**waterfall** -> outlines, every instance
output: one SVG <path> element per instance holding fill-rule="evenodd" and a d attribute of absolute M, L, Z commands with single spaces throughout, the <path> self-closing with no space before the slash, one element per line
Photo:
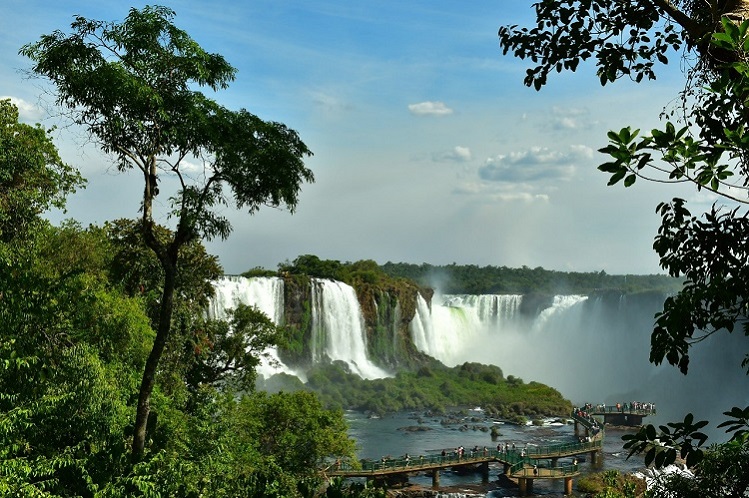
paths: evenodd
<path fill-rule="evenodd" d="M 326 357 L 333 361 L 338 360 L 346 362 L 354 372 L 367 379 L 388 377 L 390 374 L 381 369 L 369 360 L 367 353 L 364 322 L 359 303 L 354 288 L 341 282 L 324 279 L 312 279 L 312 354 L 313 362 L 321 362 Z"/>
<path fill-rule="evenodd" d="M 415 315 L 410 324 L 410 330 L 413 342 L 417 349 L 430 355 L 436 358 L 437 356 L 436 352 L 431 349 L 432 345 L 440 344 L 444 342 L 437 340 L 432 329 L 431 313 L 428 304 L 421 294 L 417 294 L 417 298 Z"/>
<path fill-rule="evenodd" d="M 749 402 L 749 393 L 746 389 L 746 377 L 740 365 L 746 348 L 744 334 L 717 334 L 690 350 L 690 371 L 686 377 L 669 364 L 654 365 L 649 362 L 650 340 L 655 314 L 661 310 L 664 296 L 634 295 L 627 296 L 591 297 L 579 295 L 556 295 L 550 306 L 533 314 L 527 310 L 520 314 L 521 296 L 503 296 L 493 305 L 494 296 L 445 296 L 433 299 L 431 311 L 425 301 L 420 301 L 410 329 L 415 347 L 450 366 L 471 362 L 498 365 L 505 374 L 553 386 L 574 403 L 607 403 L 639 401 L 656 402 L 658 409 L 657 417 L 651 417 L 645 422 L 656 424 L 680 420 L 691 411 L 697 420 L 704 418 L 716 423 L 725 419 L 722 412 L 733 406 L 746 406 Z M 711 440 L 726 437 L 720 429 L 710 433 Z"/>
<path fill-rule="evenodd" d="M 475 343 L 487 327 L 497 327 L 515 319 L 522 301 L 522 295 L 446 295 L 434 298 L 431 312 L 425 300 L 419 295 L 417 299 L 416 315 L 411 324 L 411 335 L 417 349 L 451 366 L 467 361 L 476 361 L 467 358 L 462 350 L 464 346 Z"/>
<path fill-rule="evenodd" d="M 239 276 L 224 276 L 214 283 L 215 296 L 210 303 L 207 313 L 210 319 L 226 319 L 226 309 L 234 309 L 239 304 L 254 306 L 261 311 L 272 320 L 274 324 L 281 325 L 283 321 L 284 309 L 284 290 L 283 279 L 276 277 L 259 277 L 247 278 Z M 297 371 L 285 365 L 280 361 L 276 348 L 272 347 L 263 352 L 270 357 L 271 362 L 263 358 L 257 368 L 257 373 L 266 378 L 279 373 L 284 373 L 296 376 L 303 380 L 307 379 L 303 372 Z"/>
<path fill-rule="evenodd" d="M 225 312 L 227 308 L 234 309 L 239 304 L 253 305 L 265 314 L 277 325 L 281 325 L 283 320 L 284 304 L 284 292 L 283 279 L 276 277 L 263 277 L 247 278 L 239 276 L 224 276 L 214 283 L 215 295 L 209 306 L 208 317 L 215 319 L 223 319 L 227 316 Z"/>
<path fill-rule="evenodd" d="M 346 362 L 354 372 L 367 379 L 382 378 L 392 375 L 378 367 L 367 357 L 365 331 L 361 310 L 354 290 L 351 286 L 331 280 L 312 279 L 312 331 L 311 346 L 313 363 L 330 360 L 340 360 Z M 248 278 L 236 276 L 225 276 L 214 283 L 215 295 L 207 311 L 209 317 L 215 319 L 224 319 L 226 315 L 225 309 L 234 309 L 239 303 L 254 306 L 264 313 L 277 325 L 282 325 L 284 317 L 284 283 L 281 277 L 258 277 Z M 273 348 L 266 351 L 274 361 L 270 363 L 263 361 L 258 368 L 258 373 L 266 377 L 281 372 L 297 376 L 304 381 L 306 377 L 305 373 L 291 368 L 281 363 L 276 350 Z"/>

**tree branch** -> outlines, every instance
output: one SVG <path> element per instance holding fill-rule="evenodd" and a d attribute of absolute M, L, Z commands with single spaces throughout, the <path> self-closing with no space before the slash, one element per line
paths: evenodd
<path fill-rule="evenodd" d="M 664 11 L 667 15 L 684 29 L 695 44 L 708 32 L 711 30 L 711 27 L 707 27 L 697 22 L 675 6 L 670 0 L 652 0 L 654 5 L 655 5 Z"/>

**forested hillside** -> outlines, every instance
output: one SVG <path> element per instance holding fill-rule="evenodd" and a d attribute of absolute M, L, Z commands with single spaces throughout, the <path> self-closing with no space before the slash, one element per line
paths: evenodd
<path fill-rule="evenodd" d="M 455 263 L 448 265 L 397 263 L 387 262 L 380 267 L 388 275 L 410 279 L 422 286 L 437 288 L 444 293 L 453 294 L 499 294 L 503 293 L 518 294 L 538 293 L 551 294 L 586 294 L 597 291 L 614 290 L 624 293 L 633 293 L 647 291 L 656 291 L 668 293 L 677 291 L 681 285 L 681 281 L 666 275 L 609 275 L 605 271 L 584 273 L 554 271 L 537 267 L 532 269 L 526 266 L 519 268 L 509 268 L 505 266 L 495 266 L 459 265 Z"/>

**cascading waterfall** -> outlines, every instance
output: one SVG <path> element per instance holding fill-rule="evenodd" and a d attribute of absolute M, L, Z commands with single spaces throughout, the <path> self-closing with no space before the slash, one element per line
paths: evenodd
<path fill-rule="evenodd" d="M 208 316 L 213 319 L 223 319 L 227 317 L 226 310 L 236 308 L 239 303 L 256 307 L 272 320 L 274 324 L 281 325 L 283 320 L 284 304 L 284 292 L 283 279 L 276 277 L 261 277 L 247 278 L 239 276 L 224 276 L 214 283 L 215 295 L 209 305 Z M 304 380 L 305 376 L 303 373 L 290 368 L 281 362 L 275 347 L 271 347 L 264 351 L 272 361 L 263 358 L 257 368 L 257 373 L 266 378 L 279 373 L 285 373 L 296 376 Z"/>
<path fill-rule="evenodd" d="M 482 331 L 488 326 L 501 326 L 515 319 L 522 301 L 522 295 L 455 295 L 435 296 L 431 310 L 425 300 L 419 295 L 417 299 L 416 315 L 411 324 L 412 339 L 417 349 L 451 366 L 467 361 L 476 361 L 465 358 L 461 348 L 475 342 Z"/>
<path fill-rule="evenodd" d="M 749 392 L 745 388 L 746 378 L 741 367 L 745 347 L 743 334 L 717 334 L 690 351 L 690 373 L 686 377 L 669 365 L 653 366 L 648 360 L 654 316 L 661 309 L 663 297 L 630 295 L 626 296 L 590 297 L 575 295 L 556 295 L 551 305 L 533 315 L 527 310 L 520 313 L 523 295 L 435 295 L 431 305 L 419 295 L 416 304 L 416 314 L 410 325 L 411 337 L 417 349 L 451 366 L 470 361 L 500 366 L 505 374 L 550 385 L 574 402 L 613 403 L 624 401 L 654 401 L 658 407 L 658 420 L 648 420 L 649 424 L 678 420 L 691 411 L 698 419 L 723 420 L 722 412 L 733 406 L 749 405 Z M 340 282 L 315 279 L 312 291 L 313 335 L 312 340 L 313 360 L 321 361 L 325 358 L 344 361 L 363 378 L 378 378 L 390 375 L 368 359 L 362 314 L 353 288 Z M 214 318 L 225 317 L 224 309 L 236 307 L 237 303 L 255 305 L 279 325 L 284 317 L 283 278 L 261 278 L 225 277 L 216 282 L 216 295 L 207 313 Z M 278 369 L 264 363 L 258 372 L 265 376 L 284 371 L 304 379 L 304 374 L 282 365 Z"/>
<path fill-rule="evenodd" d="M 719 334 L 690 350 L 690 372 L 686 377 L 670 365 L 653 365 L 649 362 L 650 340 L 655 313 L 661 310 L 663 299 L 632 296 L 613 299 L 575 295 L 555 296 L 551 305 L 532 316 L 519 314 L 522 296 L 502 296 L 497 307 L 489 303 L 494 296 L 454 296 L 434 297 L 430 312 L 427 301 L 420 300 L 411 327 L 412 338 L 417 348 L 450 366 L 471 362 L 498 365 L 505 374 L 550 385 L 574 402 L 611 403 L 627 401 L 653 401 L 658 405 L 658 418 L 646 422 L 659 423 L 682 419 L 687 412 L 714 421 L 723 421 L 722 412 L 733 406 L 749 404 L 749 393 L 746 389 L 746 378 L 740 365 L 745 349 L 743 334 Z M 717 429 L 710 437 L 726 436 Z M 492 314 L 491 309 L 498 309 L 497 315 Z"/>
<path fill-rule="evenodd" d="M 367 357 L 362 313 L 353 288 L 343 283 L 330 280 L 312 279 L 312 316 L 313 320 L 312 349 L 312 359 L 313 363 L 322 361 L 326 358 L 346 362 L 354 372 L 367 379 L 382 378 L 391 375 L 377 366 Z M 277 325 L 282 325 L 284 314 L 284 281 L 278 277 L 258 277 L 248 278 L 237 276 L 225 276 L 214 283 L 215 294 L 207 312 L 209 317 L 215 319 L 226 319 L 226 309 L 233 309 L 240 303 L 254 306 L 267 315 Z M 304 381 L 307 376 L 301 371 L 292 369 L 280 361 L 276 349 L 272 348 L 266 351 L 274 361 L 270 363 L 263 361 L 258 368 L 258 373 L 266 377 L 281 372 L 297 376 Z"/>
<path fill-rule="evenodd" d="M 333 361 L 342 360 L 348 364 L 354 372 L 367 379 L 383 378 L 391 375 L 378 367 L 367 357 L 365 331 L 361 310 L 354 288 L 341 282 L 324 279 L 312 279 L 312 352 L 313 362 L 320 362 L 326 357 Z"/>
<path fill-rule="evenodd" d="M 284 307 L 284 291 L 283 280 L 277 277 L 247 278 L 239 276 L 223 276 L 214 285 L 215 295 L 209 306 L 208 315 L 214 319 L 223 319 L 227 316 L 225 312 L 227 308 L 234 309 L 239 304 L 253 305 L 265 314 L 277 325 L 282 324 Z"/>
<path fill-rule="evenodd" d="M 587 300 L 588 296 L 576 295 L 556 295 L 554 298 L 551 306 L 541 311 L 533 323 L 534 330 L 544 330 L 551 323 L 557 325 L 562 321 L 571 321 L 577 323 L 581 319 L 580 314 L 583 308 L 579 304 Z"/>

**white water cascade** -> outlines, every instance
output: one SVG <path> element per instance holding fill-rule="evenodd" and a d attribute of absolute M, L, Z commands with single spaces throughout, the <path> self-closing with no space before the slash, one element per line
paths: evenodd
<path fill-rule="evenodd" d="M 607 403 L 638 401 L 656 402 L 659 418 L 647 422 L 658 424 L 680 419 L 691 411 L 697 419 L 724 420 L 722 412 L 733 406 L 746 406 L 749 402 L 744 371 L 740 365 L 746 348 L 743 333 L 717 334 L 690 350 L 689 375 L 685 376 L 670 365 L 653 366 L 649 361 L 650 339 L 655 313 L 661 310 L 662 302 L 657 296 L 590 297 L 578 295 L 558 295 L 545 309 L 531 310 L 523 295 L 435 295 L 431 304 L 418 296 L 415 316 L 410 325 L 411 338 L 418 349 L 450 366 L 471 362 L 498 365 L 505 374 L 552 386 L 574 402 Z M 313 360 L 328 359 L 345 361 L 353 372 L 370 379 L 389 376 L 368 358 L 362 314 L 353 288 L 340 282 L 315 279 L 312 287 Z M 284 318 L 283 279 L 225 277 L 216 282 L 216 296 L 209 310 L 209 316 L 223 317 L 225 307 L 233 308 L 240 302 L 256 306 L 279 324 Z M 258 372 L 265 376 L 282 371 L 304 379 L 304 372 L 294 372 L 285 365 L 275 369 L 265 364 Z"/>
<path fill-rule="evenodd" d="M 391 375 L 377 366 L 367 357 L 364 321 L 355 291 L 351 286 L 341 282 L 324 279 L 312 279 L 312 352 L 313 362 L 320 362 L 325 355 L 331 360 L 342 360 L 350 366 L 351 370 L 366 379 L 384 378 Z"/>
<path fill-rule="evenodd" d="M 363 318 L 354 289 L 346 284 L 330 280 L 313 279 L 312 294 L 312 303 L 313 335 L 312 340 L 313 362 L 322 361 L 325 357 L 346 362 L 354 372 L 367 379 L 382 378 L 392 375 L 378 367 L 367 357 Z M 282 325 L 284 314 L 284 286 L 283 279 L 276 277 L 258 277 L 248 278 L 237 276 L 225 276 L 214 283 L 215 296 L 209 306 L 208 316 L 215 319 L 222 319 L 226 317 L 226 308 L 233 309 L 240 303 L 254 306 L 267 315 L 277 325 Z M 282 372 L 296 376 L 306 382 L 306 376 L 304 372 L 292 369 L 280 362 L 275 348 L 267 351 L 276 365 L 264 361 L 258 369 L 258 373 L 266 377 Z"/>
<path fill-rule="evenodd" d="M 418 294 L 416 315 L 411 324 L 412 338 L 417 349 L 451 366 L 467 361 L 477 361 L 466 359 L 465 349 L 480 339 L 481 332 L 489 326 L 501 327 L 512 323 L 516 316 L 522 299 L 522 295 L 453 295 L 435 296 L 430 310 L 426 301 Z"/>
<path fill-rule="evenodd" d="M 236 308 L 238 304 L 250 305 L 255 307 L 266 315 L 277 325 L 282 324 L 284 308 L 284 292 L 283 279 L 276 277 L 263 277 L 247 278 L 239 276 L 224 276 L 214 283 L 215 295 L 209 305 L 208 316 L 213 319 L 225 319 L 227 315 L 226 310 Z M 303 380 L 306 380 L 303 372 L 293 370 L 281 362 L 278 356 L 276 348 L 268 348 L 265 352 L 272 360 L 267 362 L 264 357 L 257 369 L 257 373 L 266 378 L 278 373 L 285 373 L 296 376 Z"/>
<path fill-rule="evenodd" d="M 253 305 L 265 314 L 277 325 L 281 324 L 283 318 L 284 304 L 284 291 L 283 280 L 277 277 L 261 278 L 247 278 L 239 276 L 223 276 L 214 285 L 215 295 L 209 306 L 208 316 L 215 319 L 222 319 L 226 317 L 225 309 L 234 309 L 239 304 Z"/>
<path fill-rule="evenodd" d="M 411 327 L 412 338 L 417 348 L 450 366 L 471 362 L 498 365 L 505 374 L 543 383 L 558 389 L 565 397 L 577 403 L 589 402 L 610 404 L 622 401 L 639 401 L 656 402 L 659 417 L 646 422 L 659 423 L 681 419 L 687 413 L 715 421 L 724 420 L 722 413 L 731 406 L 749 404 L 746 378 L 740 365 L 745 349 L 743 334 L 719 334 L 690 350 L 690 368 L 687 377 L 668 364 L 656 366 L 649 362 L 650 340 L 655 315 L 661 308 L 662 301 L 655 299 L 608 298 L 567 295 L 555 296 L 550 306 L 536 312 L 519 312 L 523 296 L 445 296 L 435 296 L 430 309 L 425 301 L 420 300 Z M 487 304 L 496 298 L 497 305 Z"/>

